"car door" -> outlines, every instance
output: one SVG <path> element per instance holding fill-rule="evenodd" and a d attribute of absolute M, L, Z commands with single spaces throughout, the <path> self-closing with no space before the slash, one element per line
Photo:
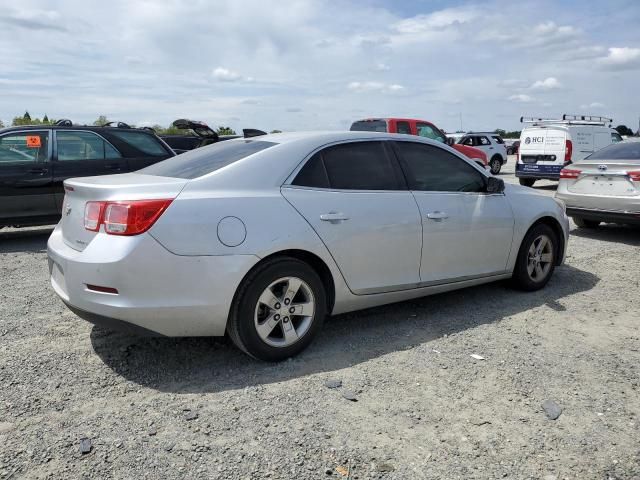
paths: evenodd
<path fill-rule="evenodd" d="M 13 220 L 21 218 L 25 220 L 31 218 L 56 216 L 56 210 L 52 185 L 51 152 L 51 132 L 47 130 L 29 130 L 27 131 L 11 131 L 0 136 L 0 224 L 7 224 Z"/>
<path fill-rule="evenodd" d="M 123 173 L 127 172 L 127 163 L 118 150 L 101 136 L 92 131 L 62 129 L 54 131 L 55 141 L 53 168 L 53 182 L 57 208 L 61 212 L 64 195 L 63 181 L 69 178 Z"/>
<path fill-rule="evenodd" d="M 488 276 L 505 272 L 513 235 L 514 220 L 512 210 L 504 194 L 487 194 L 486 189 L 487 178 L 468 162 L 438 146 L 414 142 L 396 141 L 394 145 L 411 190 L 419 207 L 423 228 L 423 243 L 420 267 L 421 285 L 436 284 Z"/>
<path fill-rule="evenodd" d="M 422 233 L 420 215 L 412 194 L 408 191 L 397 162 L 384 141 L 356 141 L 329 146 L 314 154 L 304 165 L 291 183 L 282 188 L 283 195 L 305 218 L 324 243 L 335 260 L 352 292 L 356 294 L 368 294 L 413 288 L 418 284 Z"/>

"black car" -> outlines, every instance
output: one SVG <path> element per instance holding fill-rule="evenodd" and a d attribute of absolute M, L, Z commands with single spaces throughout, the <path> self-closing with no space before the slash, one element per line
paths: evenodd
<path fill-rule="evenodd" d="M 192 132 L 183 135 L 169 134 L 159 136 L 178 154 L 220 141 L 243 137 L 246 138 L 263 135 L 267 132 L 255 129 L 243 129 L 243 135 L 220 135 L 212 129 L 204 122 L 185 119 L 178 119 L 171 124 L 178 129 Z"/>
<path fill-rule="evenodd" d="M 521 141 L 517 140 L 512 143 L 512 144 L 507 146 L 507 153 L 508 155 L 512 155 L 517 154 L 519 150 L 520 142 Z"/>
<path fill-rule="evenodd" d="M 121 122 L 114 126 L 77 126 L 66 120 L 53 125 L 23 126 L 0 129 L 0 228 L 7 226 L 32 226 L 56 223 L 60 218 L 64 194 L 63 181 L 68 178 L 131 172 L 145 167 L 175 155 L 171 148 L 150 130 L 133 128 Z"/>

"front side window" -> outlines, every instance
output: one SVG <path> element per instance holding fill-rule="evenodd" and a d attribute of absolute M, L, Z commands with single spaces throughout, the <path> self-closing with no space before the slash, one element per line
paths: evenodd
<path fill-rule="evenodd" d="M 486 190 L 484 176 L 461 159 L 439 147 L 411 142 L 396 142 L 402 165 L 408 180 L 410 189 L 418 191 L 465 192 L 482 192 Z"/>
<path fill-rule="evenodd" d="M 493 136 L 494 141 L 499 144 L 504 144 L 504 140 L 499 136 Z"/>
<path fill-rule="evenodd" d="M 484 137 L 478 137 L 478 145 L 483 146 L 490 146 L 491 144 L 491 143 L 488 138 L 483 136 Z"/>
<path fill-rule="evenodd" d="M 617 133 L 613 132 L 615 133 L 611 133 L 611 137 L 612 143 L 617 143 L 623 141 L 623 139 L 621 135 Z"/>
<path fill-rule="evenodd" d="M 109 134 L 114 136 L 132 146 L 136 149 L 150 156 L 167 156 L 168 153 L 159 140 L 155 136 L 143 131 L 124 131 L 113 129 L 108 132 Z"/>
<path fill-rule="evenodd" d="M 46 160 L 48 153 L 48 141 L 49 137 L 48 132 L 29 131 L 20 133 L 10 133 L 4 136 L 0 137 L 0 164 L 31 163 L 41 162 Z"/>
<path fill-rule="evenodd" d="M 431 125 L 426 123 L 418 123 L 416 124 L 418 136 L 427 138 L 438 141 L 442 143 L 446 143 L 446 139 L 444 135 Z"/>
<path fill-rule="evenodd" d="M 73 131 L 67 131 L 60 130 L 56 132 L 57 161 L 97 160 L 101 160 L 111 158 L 120 158 L 119 152 L 101 137 L 91 132 Z"/>
<path fill-rule="evenodd" d="M 352 142 L 328 147 L 313 156 L 300 171 L 292 183 L 295 185 L 322 188 L 353 190 L 394 190 L 403 189 L 397 170 L 388 155 L 383 142 Z"/>

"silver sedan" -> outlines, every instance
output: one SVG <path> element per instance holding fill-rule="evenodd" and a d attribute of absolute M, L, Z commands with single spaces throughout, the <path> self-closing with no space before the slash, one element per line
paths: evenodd
<path fill-rule="evenodd" d="M 568 237 L 568 221 L 562 203 L 527 188 L 504 184 L 449 147 L 423 138 L 368 132 L 278 134 L 223 142 L 189 152 L 134 173 L 67 180 L 62 219 L 47 242 L 52 287 L 70 309 L 86 320 L 109 327 L 170 336 L 211 336 L 228 334 L 238 347 L 254 357 L 271 361 L 285 359 L 303 350 L 317 334 L 326 316 L 510 278 L 522 290 L 538 290 L 548 282 L 556 265 L 563 263 Z"/>
<path fill-rule="evenodd" d="M 580 228 L 595 228 L 602 222 L 640 225 L 640 142 L 627 141 L 608 146 L 592 154 L 578 163 L 569 165 L 561 171 L 556 197 L 565 202 L 568 214 Z"/>

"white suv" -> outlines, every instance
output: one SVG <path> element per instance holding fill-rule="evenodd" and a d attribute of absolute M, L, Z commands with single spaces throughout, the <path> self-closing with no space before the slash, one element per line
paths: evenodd
<path fill-rule="evenodd" d="M 488 163 L 492 174 L 496 175 L 500 172 L 502 165 L 506 164 L 507 160 L 507 154 L 506 147 L 502 138 L 494 132 L 468 132 L 457 142 L 460 144 L 473 147 L 482 150 L 487 155 Z"/>

